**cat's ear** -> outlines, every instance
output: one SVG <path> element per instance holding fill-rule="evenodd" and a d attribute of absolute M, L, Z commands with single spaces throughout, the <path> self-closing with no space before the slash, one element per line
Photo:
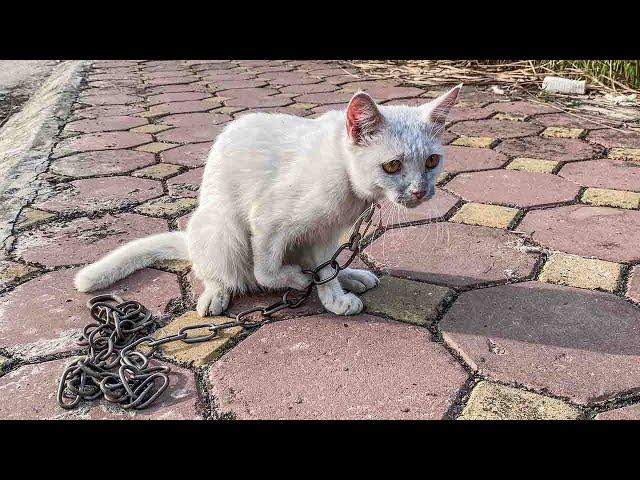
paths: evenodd
<path fill-rule="evenodd" d="M 382 116 L 376 105 L 374 100 L 367 94 L 363 92 L 357 92 L 351 99 L 347 108 L 346 117 L 346 125 L 347 133 L 354 144 L 362 144 L 367 136 L 371 135 L 378 129 L 382 122 Z"/>
<path fill-rule="evenodd" d="M 459 84 L 444 94 L 438 97 L 432 101 L 420 107 L 420 108 L 424 110 L 426 117 L 430 123 L 437 127 L 443 128 L 448 114 L 457 100 L 458 96 L 463 84 Z"/>

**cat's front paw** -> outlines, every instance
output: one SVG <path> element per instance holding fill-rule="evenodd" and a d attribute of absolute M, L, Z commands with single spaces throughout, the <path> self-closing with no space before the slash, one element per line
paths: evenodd
<path fill-rule="evenodd" d="M 341 285 L 344 289 L 354 293 L 362 293 L 377 286 L 379 284 L 379 280 L 376 275 L 369 271 L 365 270 L 348 268 L 340 272 L 338 279 Z"/>
<path fill-rule="evenodd" d="M 360 298 L 352 293 L 342 293 L 344 294 L 332 296 L 325 298 L 320 298 L 325 308 L 331 312 L 340 315 L 354 315 L 360 313 L 363 309 L 363 304 Z"/>
<path fill-rule="evenodd" d="M 230 300 L 230 294 L 222 289 L 208 288 L 199 296 L 196 309 L 198 313 L 201 317 L 212 316 L 218 316 L 227 308 Z"/>

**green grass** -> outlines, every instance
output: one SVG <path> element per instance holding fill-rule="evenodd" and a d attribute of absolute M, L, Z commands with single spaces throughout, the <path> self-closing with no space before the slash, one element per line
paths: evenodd
<path fill-rule="evenodd" d="M 617 90 L 631 89 L 636 90 L 640 90 L 640 60 L 543 60 L 530 62 L 533 68 L 548 73 L 553 72 L 571 78 L 581 78 L 587 80 L 587 83 L 593 83 Z"/>

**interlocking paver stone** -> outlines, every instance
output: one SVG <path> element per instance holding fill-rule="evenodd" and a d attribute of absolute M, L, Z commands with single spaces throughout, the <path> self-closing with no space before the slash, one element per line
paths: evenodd
<path fill-rule="evenodd" d="M 387 231 L 372 243 L 365 251 L 366 256 L 383 269 L 392 275 L 406 278 L 459 287 L 481 285 L 514 277 L 526 277 L 532 273 L 537 257 L 527 253 L 523 253 L 514 248 L 518 237 L 508 232 L 493 228 L 458 224 L 446 222 L 409 227 Z"/>
<path fill-rule="evenodd" d="M 601 129 L 589 133 L 587 139 L 594 142 L 609 148 L 631 148 L 640 149 L 640 133 L 629 129 L 625 130 Z"/>
<path fill-rule="evenodd" d="M 118 94 L 114 95 L 102 94 L 97 95 L 92 95 L 81 97 L 80 102 L 85 104 L 94 106 L 113 105 L 121 105 L 134 104 L 142 101 L 142 97 L 136 95 Z"/>
<path fill-rule="evenodd" d="M 167 184 L 170 196 L 175 197 L 188 197 L 197 198 L 199 188 L 202 178 L 204 167 L 193 169 L 172 178 L 167 181 Z"/>
<path fill-rule="evenodd" d="M 614 208 L 579 205 L 570 205 L 548 209 L 528 212 L 517 229 L 529 233 L 534 240 L 549 248 L 586 257 L 594 257 L 615 262 L 628 262 L 640 260 L 640 244 L 637 242 L 635 232 L 640 231 L 640 211 L 623 210 Z"/>
<path fill-rule="evenodd" d="M 221 106 L 220 103 L 211 99 L 204 99 L 195 101 L 173 102 L 156 105 L 152 106 L 149 110 L 150 116 L 159 116 L 165 114 L 176 114 L 180 113 L 203 112 L 215 109 L 217 107 Z"/>
<path fill-rule="evenodd" d="M 143 118 L 130 116 L 111 116 L 95 119 L 85 119 L 72 122 L 66 125 L 65 129 L 76 132 L 88 133 L 126 130 L 144 125 L 148 122 Z M 149 133 L 147 132 L 138 132 L 141 133 Z"/>
<path fill-rule="evenodd" d="M 433 322 L 445 303 L 451 296 L 453 292 L 448 288 L 435 285 L 398 278 L 385 276 L 381 278 L 379 286 L 364 293 L 361 298 L 368 313 L 382 314 L 391 318 L 418 325 L 428 325 Z"/>
<path fill-rule="evenodd" d="M 622 264 L 594 259 L 583 258 L 575 255 L 571 255 L 560 253 L 553 253 L 545 263 L 542 271 L 539 276 L 539 280 L 552 283 L 581 288 L 594 289 L 599 289 L 611 292 L 615 291 L 618 286 L 623 269 Z"/>
<path fill-rule="evenodd" d="M 207 126 L 215 124 L 222 124 L 232 120 L 232 117 L 226 114 L 221 113 L 203 112 L 197 113 L 190 113 L 170 115 L 162 118 L 162 123 L 176 127 L 182 127 Z"/>
<path fill-rule="evenodd" d="M 511 224 L 518 214 L 518 209 L 487 204 L 467 203 L 451 218 L 452 222 L 499 228 L 507 228 Z"/>
<path fill-rule="evenodd" d="M 459 174 L 446 185 L 447 189 L 466 199 L 474 202 L 489 203 L 494 203 L 512 206 L 525 207 L 550 204 L 574 200 L 579 191 L 579 186 L 555 175 L 515 170 L 494 170 Z"/>
<path fill-rule="evenodd" d="M 522 114 L 527 115 L 532 115 L 544 113 L 555 113 L 559 110 L 550 106 L 524 101 L 514 101 L 508 102 L 493 103 L 487 107 L 497 112 Z"/>
<path fill-rule="evenodd" d="M 149 124 L 139 127 L 133 128 L 129 131 L 136 133 L 144 133 L 153 134 L 161 132 L 170 128 L 170 126 L 161 124 Z"/>
<path fill-rule="evenodd" d="M 596 420 L 640 420 L 640 405 L 636 404 L 637 405 L 631 405 L 601 413 L 596 416 Z"/>
<path fill-rule="evenodd" d="M 197 200 L 194 198 L 176 198 L 168 196 L 164 196 L 159 198 L 151 200 L 140 205 L 135 208 L 136 211 L 147 215 L 158 217 L 171 217 L 183 214 L 193 209 L 197 204 Z"/>
<path fill-rule="evenodd" d="M 64 184 L 63 190 L 45 201 L 39 203 L 35 206 L 46 210 L 71 213 L 80 211 L 90 213 L 105 210 L 113 210 L 131 206 L 163 194 L 162 185 L 157 181 L 127 177 L 103 177 L 79 180 Z"/>
<path fill-rule="evenodd" d="M 627 291 L 627 296 L 636 302 L 640 304 L 640 266 L 636 266 L 631 269 L 631 273 L 629 277 Z"/>
<path fill-rule="evenodd" d="M 636 389 L 640 380 L 640 309 L 612 294 L 537 282 L 525 282 L 464 292 L 447 312 L 439 324 L 446 342 L 458 352 L 472 367 L 491 379 L 524 385 L 536 391 L 569 398 L 577 403 L 585 404 L 612 398 L 618 393 Z"/>
<path fill-rule="evenodd" d="M 243 327 L 233 327 L 221 331 L 217 336 L 206 342 L 191 344 L 186 344 L 182 342 L 174 342 L 162 345 L 160 349 L 163 355 L 176 361 L 195 366 L 202 366 L 220 357 L 224 350 L 230 346 L 234 340 L 242 331 Z M 153 338 L 160 338 L 177 334 L 180 329 L 193 325 L 205 323 L 221 324 L 230 321 L 227 316 L 207 317 L 203 318 L 194 311 L 188 311 L 162 328 L 153 333 Z M 211 332 L 207 329 L 202 328 L 189 331 L 190 336 L 206 335 Z"/>
<path fill-rule="evenodd" d="M 472 171 L 493 169 L 502 167 L 507 161 L 507 157 L 494 151 L 484 148 L 475 148 L 451 145 L 444 146 L 445 155 L 444 168 L 445 172 L 455 173 L 467 171 Z"/>
<path fill-rule="evenodd" d="M 491 148 L 497 144 L 498 140 L 492 137 L 475 136 L 463 136 L 456 139 L 452 142 L 452 145 L 464 147 L 483 148 Z"/>
<path fill-rule="evenodd" d="M 159 141 L 179 143 L 187 143 L 206 142 L 213 141 L 222 130 L 222 125 L 198 125 L 196 126 L 174 128 L 168 131 L 156 135 L 156 137 Z"/>
<path fill-rule="evenodd" d="M 192 101 L 201 100 L 210 96 L 210 95 L 204 93 L 198 92 L 176 92 L 174 93 L 166 93 L 162 94 L 152 95 L 147 98 L 147 103 L 150 105 L 154 105 L 171 102 Z"/>
<path fill-rule="evenodd" d="M 203 166 L 206 162 L 208 154 L 212 144 L 209 141 L 204 143 L 194 143 L 177 147 L 166 152 L 162 152 L 161 156 L 162 160 L 169 163 L 181 165 L 189 167 L 196 167 Z"/>
<path fill-rule="evenodd" d="M 115 215 L 108 214 L 100 218 L 93 219 L 81 218 L 63 223 L 58 222 L 50 223 L 22 233 L 17 239 L 15 253 L 26 261 L 39 263 L 49 266 L 69 265 L 93 261 L 117 247 L 131 240 L 168 230 L 165 220 L 153 219 L 129 213 Z"/>
<path fill-rule="evenodd" d="M 581 185 L 585 186 L 624 190 L 636 191 L 640 192 L 640 165 L 635 163 L 622 160 L 600 159 L 566 164 L 557 174 Z"/>
<path fill-rule="evenodd" d="M 505 120 L 488 119 L 490 120 L 475 120 L 459 122 L 449 128 L 449 130 L 461 136 L 474 137 L 487 137 L 504 139 L 534 135 L 540 133 L 541 128 L 534 124 L 523 122 L 514 122 Z"/>
<path fill-rule="evenodd" d="M 153 154 L 128 150 L 114 150 L 110 151 L 87 152 L 74 155 L 70 155 L 53 161 L 51 165 L 51 171 L 74 177 L 86 177 L 98 175 L 123 174 L 129 171 L 141 168 L 151 164 L 155 161 Z"/>
<path fill-rule="evenodd" d="M 54 218 L 55 214 L 47 212 L 37 209 L 29 207 L 25 207 L 21 212 L 14 226 L 19 229 L 25 229 L 38 224 L 42 223 L 47 220 Z"/>
<path fill-rule="evenodd" d="M 221 413 L 231 411 L 239 419 L 439 419 L 444 416 L 468 375 L 441 346 L 431 341 L 426 329 L 365 315 L 350 317 L 323 315 L 287 320 L 266 325 L 242 342 L 211 366 L 210 389 Z"/>
<path fill-rule="evenodd" d="M 534 117 L 533 122 L 548 127 L 553 127 L 576 128 L 586 130 L 591 130 L 605 128 L 601 122 L 597 121 L 590 121 L 589 119 L 562 113 L 553 113 L 551 114 L 541 114 Z"/>
<path fill-rule="evenodd" d="M 141 134 L 129 132 L 105 132 L 103 133 L 97 133 L 81 135 L 64 140 L 57 145 L 55 149 L 55 156 L 58 157 L 69 154 L 83 152 L 104 150 L 127 149 L 152 142 L 152 137 L 147 134 Z"/>
<path fill-rule="evenodd" d="M 0 289 L 37 271 L 35 267 L 11 261 L 4 260 L 0 260 Z"/>
<path fill-rule="evenodd" d="M 102 117 L 132 115 L 137 114 L 144 111 L 144 107 L 137 105 L 110 105 L 112 106 L 91 107 L 79 109 L 74 111 L 74 115 L 80 118 L 98 119 Z"/>
<path fill-rule="evenodd" d="M 104 290 L 90 293 L 80 293 L 73 287 L 73 277 L 79 269 L 67 269 L 48 273 L 22 284 L 2 296 L 3 307 L 0 311 L 0 346 L 17 355 L 29 357 L 76 350 L 80 348 L 76 342 L 84 326 L 92 321 L 85 302 L 92 296 L 103 293 L 114 293 L 126 299 L 134 299 L 140 301 L 156 315 L 162 314 L 171 299 L 181 297 L 176 275 L 152 269 L 145 269 L 135 273 Z"/>
<path fill-rule="evenodd" d="M 137 151 L 148 152 L 153 154 L 162 152 L 176 147 L 177 145 L 171 143 L 157 142 L 153 142 L 136 148 Z"/>
<path fill-rule="evenodd" d="M 640 148 L 613 148 L 608 151 L 607 157 L 612 159 L 619 160 L 624 160 L 636 162 L 640 162 Z"/>
<path fill-rule="evenodd" d="M 640 205 L 640 193 L 634 192 L 598 188 L 589 188 L 584 191 L 581 197 L 582 202 L 592 205 L 601 206 L 606 206 L 631 209 L 637 209 Z"/>
<path fill-rule="evenodd" d="M 133 176 L 140 177 L 149 178 L 157 180 L 162 180 L 172 176 L 180 172 L 183 168 L 182 166 L 165 163 L 159 163 L 136 171 L 132 173 Z"/>
<path fill-rule="evenodd" d="M 511 170 L 522 170 L 531 172 L 546 173 L 551 173 L 559 164 L 559 162 L 548 160 L 529 158 L 516 158 L 508 164 L 505 168 Z"/>
<path fill-rule="evenodd" d="M 458 419 L 463 420 L 561 420 L 578 419 L 582 417 L 580 410 L 560 400 L 487 381 L 482 381 L 475 386 L 465 407 Z"/>
<path fill-rule="evenodd" d="M 506 139 L 496 147 L 496 151 L 515 157 L 521 157 L 538 158 L 547 160 L 562 161 L 584 160 L 593 158 L 602 152 L 600 148 L 578 139 L 553 138 L 541 137 L 527 137 L 521 138 Z"/>
<path fill-rule="evenodd" d="M 584 129 L 576 128 L 570 128 L 562 127 L 552 126 L 547 128 L 540 134 L 547 137 L 568 138 L 580 138 L 584 136 L 586 132 Z"/>
<path fill-rule="evenodd" d="M 193 373 L 185 369 L 172 365 L 169 377 L 169 386 L 153 405 L 144 410 L 126 410 L 104 401 L 87 403 L 82 403 L 74 410 L 64 410 L 56 404 L 56 395 L 59 379 L 65 367 L 78 357 L 67 359 L 54 360 L 32 365 L 25 365 L 7 374 L 0 378 L 0 394 L 4 400 L 0 404 L 0 418 L 6 420 L 29 419 L 33 420 L 56 419 L 72 420 L 77 419 L 107 420 L 128 419 L 168 419 L 176 420 L 201 418 L 196 409 L 197 397 L 195 377 Z M 151 361 L 153 366 L 159 362 Z"/>

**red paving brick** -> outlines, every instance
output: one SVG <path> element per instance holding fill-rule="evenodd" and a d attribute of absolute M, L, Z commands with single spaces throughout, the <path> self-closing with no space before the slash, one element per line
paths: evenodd
<path fill-rule="evenodd" d="M 146 152 L 141 152 L 129 150 L 116 150 L 114 151 L 106 151 L 88 152 L 71 155 L 58 159 L 52 161 L 51 170 L 57 173 L 74 177 L 85 177 L 97 175 L 123 174 L 155 163 L 155 158 L 153 154 Z"/>
<path fill-rule="evenodd" d="M 101 133 L 86 134 L 64 140 L 57 145 L 54 151 L 54 156 L 59 157 L 72 153 L 103 150 L 127 149 L 149 143 L 153 141 L 152 137 L 147 134 L 143 134 L 127 132 L 107 132 Z"/>
<path fill-rule="evenodd" d="M 567 164 L 560 170 L 559 175 L 580 185 L 586 186 L 623 190 L 640 191 L 640 164 L 621 160 L 601 159 Z"/>
<path fill-rule="evenodd" d="M 451 173 L 455 173 L 469 171 L 485 170 L 499 168 L 506 164 L 508 160 L 506 156 L 489 149 L 464 147 L 460 146 L 449 145 L 444 148 L 445 156 L 444 171 Z"/>
<path fill-rule="evenodd" d="M 599 157 L 602 152 L 601 148 L 591 145 L 579 139 L 532 137 L 506 139 L 496 147 L 495 150 L 506 155 L 518 157 L 535 158 L 548 160 L 563 161 L 585 160 Z"/>
<path fill-rule="evenodd" d="M 636 404 L 612 410 L 602 413 L 598 414 L 596 418 L 598 420 L 640 420 L 640 405 Z"/>
<path fill-rule="evenodd" d="M 0 418 L 8 420 L 29 419 L 63 419 L 68 420 L 81 419 L 102 420 L 151 419 L 184 420 L 201 418 L 196 409 L 197 399 L 196 385 L 194 373 L 171 364 L 169 378 L 169 386 L 166 392 L 148 409 L 140 411 L 126 410 L 103 401 L 95 403 L 82 403 L 74 410 L 64 410 L 56 404 L 56 397 L 59 379 L 66 365 L 79 357 L 73 357 L 68 359 L 55 360 L 32 365 L 25 365 L 7 374 L 0 378 L 0 394 L 4 400 L 0 404 Z"/>
<path fill-rule="evenodd" d="M 611 398 L 618 393 L 636 389 L 640 383 L 640 310 L 614 295 L 538 282 L 528 282 L 483 289 L 463 293 L 445 315 L 440 324 L 445 340 L 482 374 L 504 382 L 522 384 L 534 389 L 569 398 L 578 403 L 591 403 Z"/>
<path fill-rule="evenodd" d="M 542 131 L 542 127 L 530 123 L 505 120 L 487 119 L 489 120 L 474 120 L 459 122 L 449 128 L 450 131 L 458 135 L 488 137 L 502 139 L 530 136 L 538 134 Z"/>
<path fill-rule="evenodd" d="M 265 326 L 235 347 L 211 367 L 210 390 L 220 412 L 233 412 L 238 419 L 439 419 L 444 416 L 468 375 L 441 346 L 431 341 L 427 330 L 367 315 L 348 317 L 324 315 L 282 321 Z"/>
<path fill-rule="evenodd" d="M 113 131 L 122 130 L 126 130 L 147 124 L 147 120 L 143 118 L 130 116 L 110 116 L 91 120 L 89 119 L 75 121 L 68 124 L 67 123 L 66 130 L 88 133 Z"/>
<path fill-rule="evenodd" d="M 623 131 L 610 129 L 602 129 L 589 133 L 587 140 L 604 146 L 608 148 L 640 148 L 640 133 L 629 129 Z"/>
<path fill-rule="evenodd" d="M 204 168 L 197 168 L 171 178 L 167 182 L 170 195 L 174 197 L 190 197 L 197 198 L 199 188 L 202 178 Z"/>
<path fill-rule="evenodd" d="M 532 274 L 536 259 L 535 255 L 520 252 L 514 248 L 518 238 L 516 235 L 494 228 L 456 224 L 447 222 L 411 227 L 388 231 L 374 242 L 365 252 L 366 256 L 391 275 L 451 286 L 461 287 L 481 285 L 498 281 L 505 281 L 509 276 L 522 278 Z"/>
<path fill-rule="evenodd" d="M 212 142 L 207 142 L 203 143 L 194 143 L 178 147 L 161 153 L 161 156 L 164 162 L 192 167 L 203 166 L 206 162 L 207 157 L 212 144 Z"/>
<path fill-rule="evenodd" d="M 15 354 L 25 357 L 39 356 L 75 350 L 79 348 L 76 342 L 84 326 L 92 321 L 86 306 L 87 300 L 95 295 L 105 293 L 114 293 L 126 299 L 137 299 L 157 315 L 163 314 L 170 300 L 181 297 L 177 277 L 173 274 L 151 269 L 146 269 L 139 271 L 104 290 L 90 293 L 79 293 L 73 286 L 73 277 L 79 269 L 75 268 L 47 273 L 17 287 L 3 297 L 3 308 L 0 312 L 0 346 Z"/>
<path fill-rule="evenodd" d="M 619 262 L 630 262 L 640 260 L 640 245 L 636 237 L 636 232 L 640 231 L 640 211 L 634 211 L 604 207 L 595 207 L 580 205 L 570 205 L 528 212 L 518 227 L 519 231 L 530 233 L 533 239 L 547 247 L 565 252 L 588 257 L 592 256 L 604 260 Z"/>
<path fill-rule="evenodd" d="M 474 202 L 499 204 L 518 207 L 528 207 L 570 201 L 577 196 L 579 189 L 578 185 L 554 175 L 514 170 L 494 170 L 488 171 L 458 174 L 453 180 L 447 183 L 446 189 L 466 199 Z"/>

